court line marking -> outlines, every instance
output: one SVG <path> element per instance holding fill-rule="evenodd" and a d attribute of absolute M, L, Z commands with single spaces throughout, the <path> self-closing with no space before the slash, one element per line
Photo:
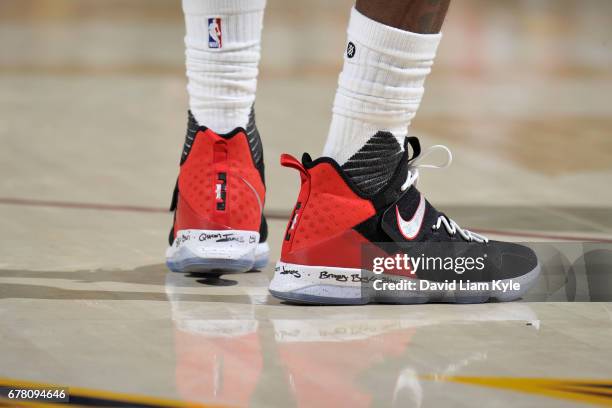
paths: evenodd
<path fill-rule="evenodd" d="M 612 380 L 601 380 L 538 378 L 442 376 L 431 375 L 420 377 L 425 380 L 455 382 L 464 384 L 488 387 L 509 390 L 567 400 L 578 401 L 597 405 L 612 406 Z M 6 387 L 39 388 L 68 388 L 70 395 L 85 398 L 82 402 L 90 406 L 104 406 L 104 403 L 127 403 L 137 404 L 143 407 L 214 407 L 210 405 L 160 398 L 75 387 L 68 387 L 55 384 L 37 382 L 4 378 L 0 378 L 0 386 Z M 32 401 L 20 401 L 0 399 L 0 406 L 47 407 L 66 405 L 61 403 L 56 404 Z"/>
<path fill-rule="evenodd" d="M 465 384 L 509 390 L 567 400 L 579 401 L 581 402 L 612 407 L 612 379 L 602 380 L 545 378 L 496 377 L 439 376 L 433 375 L 421 377 L 426 380 L 454 382 Z"/>
<path fill-rule="evenodd" d="M 168 208 L 160 207 L 128 205 L 78 202 L 67 201 L 49 200 L 30 199 L 7 197 L 0 197 L 0 204 L 10 205 L 55 208 L 76 209 L 106 211 L 133 212 L 144 213 L 169 213 Z M 597 237 L 557 234 L 551 234 L 523 231 L 514 231 L 493 229 L 471 228 L 467 228 L 473 231 L 480 233 L 519 237 L 548 239 L 552 240 L 612 243 L 612 239 Z M 265 216 L 270 219 L 286 221 L 291 214 L 278 211 L 265 211 Z"/>
<path fill-rule="evenodd" d="M 108 403 L 124 405 L 133 405 L 145 408 L 164 408 L 168 407 L 179 408 L 223 408 L 223 406 L 206 404 L 140 395 L 93 389 L 30 381 L 26 380 L 19 380 L 0 377 L 0 386 L 7 388 L 64 388 L 68 389 L 69 396 L 71 401 L 67 403 L 55 402 L 57 403 L 51 403 L 40 401 L 31 401 L 12 400 L 0 397 L 0 406 L 47 407 L 62 407 L 76 403 L 77 406 L 109 406 Z M 72 401 L 73 397 L 77 397 L 77 401 Z"/>

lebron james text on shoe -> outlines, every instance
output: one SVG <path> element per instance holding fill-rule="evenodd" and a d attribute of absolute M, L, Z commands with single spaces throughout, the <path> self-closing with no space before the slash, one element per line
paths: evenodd
<path fill-rule="evenodd" d="M 266 242 L 267 225 L 262 213 L 265 196 L 263 154 L 261 142 L 252 112 L 247 129 L 237 128 L 228 134 L 218 134 L 196 122 L 195 118 L 189 113 L 188 129 L 180 166 L 180 172 L 172 199 L 171 211 L 175 211 L 173 224 L 169 238 L 170 247 L 166 251 L 167 266 L 174 272 L 210 272 L 233 273 L 262 268 L 267 264 L 269 248 Z"/>
<path fill-rule="evenodd" d="M 532 286 L 539 274 L 538 259 L 532 250 L 522 245 L 492 241 L 483 236 L 461 228 L 452 220 L 434 208 L 415 187 L 419 167 L 448 167 L 452 158 L 448 149 L 442 146 L 431 147 L 421 158 L 418 138 L 406 138 L 403 152 L 393 135 L 387 132 L 379 132 L 342 167 L 330 158 L 322 157 L 314 161 L 305 153 L 301 162 L 288 155 L 281 156 L 281 165 L 299 170 L 301 179 L 301 189 L 284 237 L 281 257 L 269 289 L 272 295 L 280 299 L 297 303 L 338 304 L 364 304 L 372 302 L 407 303 L 441 302 L 474 303 L 490 300 L 508 301 L 519 298 Z M 400 270 L 395 266 L 383 271 L 376 271 L 369 262 L 376 258 L 392 260 L 410 255 L 407 270 Z M 437 147 L 448 152 L 448 162 L 442 166 L 418 164 Z M 439 260 L 434 266 L 425 268 L 425 258 Z M 455 263 L 455 268 L 445 266 L 448 260 Z M 473 258 L 470 269 L 465 260 Z"/>

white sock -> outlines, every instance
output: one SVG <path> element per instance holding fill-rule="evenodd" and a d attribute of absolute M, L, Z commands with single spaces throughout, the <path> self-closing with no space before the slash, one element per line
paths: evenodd
<path fill-rule="evenodd" d="M 339 77 L 338 86 L 334 102 L 332 120 L 323 155 L 332 157 L 342 165 L 355 153 L 378 131 L 388 131 L 394 134 L 402 146 L 410 124 L 420 104 L 424 90 L 424 82 L 431 69 L 438 45 L 442 34 L 419 34 L 401 30 L 377 22 L 363 15 L 353 8 L 349 22 L 347 48 L 345 52 L 343 69 Z"/>
<path fill-rule="evenodd" d="M 237 127 L 245 127 L 255 98 L 260 50 L 262 24 L 265 5 L 265 0 L 182 0 L 186 26 L 186 68 L 188 80 L 189 106 L 198 123 L 207 127 L 218 133 L 226 133 Z"/>

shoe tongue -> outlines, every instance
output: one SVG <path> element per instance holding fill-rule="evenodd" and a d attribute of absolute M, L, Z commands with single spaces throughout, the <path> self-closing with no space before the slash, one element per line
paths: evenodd
<path fill-rule="evenodd" d="M 379 131 L 373 136 L 346 162 L 341 166 L 345 173 L 358 188 L 366 195 L 375 195 L 388 187 L 389 182 L 393 179 L 401 162 L 404 155 L 402 147 L 398 142 L 395 136 L 389 132 Z"/>
<path fill-rule="evenodd" d="M 399 197 L 396 201 L 396 202 L 399 206 L 403 206 L 406 204 L 420 199 L 421 194 L 419 190 L 413 185 L 411 185 L 404 191 L 400 193 Z"/>

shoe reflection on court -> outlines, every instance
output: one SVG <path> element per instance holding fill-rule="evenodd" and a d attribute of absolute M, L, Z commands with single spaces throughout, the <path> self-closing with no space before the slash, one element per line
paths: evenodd
<path fill-rule="evenodd" d="M 261 295 L 254 295 L 252 304 L 237 304 L 221 303 L 212 307 L 210 303 L 181 300 L 184 289 L 201 285 L 191 277 L 169 272 L 166 277 L 166 294 L 171 305 L 175 334 L 176 360 L 176 387 L 181 399 L 228 406 L 246 406 L 273 397 L 276 404 L 280 402 L 305 407 L 334 407 L 343 406 L 362 407 L 389 403 L 393 406 L 421 407 L 426 396 L 421 376 L 443 377 L 455 374 L 471 364 L 488 359 L 487 349 L 475 351 L 465 346 L 465 353 L 451 353 L 458 358 L 439 358 L 438 366 L 418 357 L 422 350 L 410 348 L 412 339 L 422 331 L 429 337 L 438 325 L 469 327 L 470 322 L 526 321 L 531 330 L 539 330 L 538 317 L 527 304 L 514 303 L 461 312 L 461 321 L 456 321 L 457 315 L 433 315 L 422 309 L 411 312 L 400 318 L 382 318 L 371 309 L 361 308 L 359 313 L 343 308 L 325 308 L 325 319 L 315 316 L 311 319 L 275 317 L 273 310 L 266 316 L 254 306 L 263 300 Z"/>
<path fill-rule="evenodd" d="M 232 305 L 227 303 L 213 310 L 208 303 L 185 301 L 181 299 L 181 289 L 191 286 L 201 287 L 202 283 L 220 285 L 230 285 L 235 282 L 228 279 L 217 278 L 194 279 L 189 275 L 167 272 L 165 288 L 171 307 L 174 326 L 176 355 L 176 388 L 180 397 L 187 401 L 198 401 L 226 406 L 247 406 L 255 390 L 263 369 L 262 347 L 258 333 L 259 322 L 255 318 L 253 304 Z"/>

